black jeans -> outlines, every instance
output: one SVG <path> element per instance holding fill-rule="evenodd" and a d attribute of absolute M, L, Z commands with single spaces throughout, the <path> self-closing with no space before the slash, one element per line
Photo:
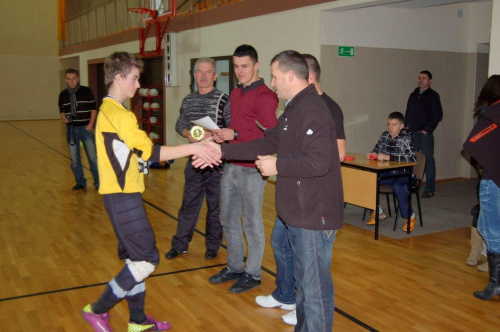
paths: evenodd
<path fill-rule="evenodd" d="M 207 203 L 206 232 L 206 237 L 205 241 L 207 249 L 219 251 L 218 250 L 222 241 L 222 227 L 220 221 L 220 182 L 222 175 L 222 166 L 212 169 L 208 168 L 203 170 L 195 169 L 192 165 L 191 159 L 186 163 L 185 172 L 185 182 L 182 206 L 179 211 L 177 231 L 172 240 L 172 248 L 182 251 L 187 250 L 189 243 L 192 239 L 203 201 L 206 195 Z"/>

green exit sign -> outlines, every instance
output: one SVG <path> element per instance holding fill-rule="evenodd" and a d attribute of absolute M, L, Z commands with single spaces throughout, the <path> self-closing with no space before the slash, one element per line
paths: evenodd
<path fill-rule="evenodd" d="M 339 46 L 338 49 L 338 56 L 341 57 L 354 57 L 355 53 L 355 47 L 349 46 Z"/>

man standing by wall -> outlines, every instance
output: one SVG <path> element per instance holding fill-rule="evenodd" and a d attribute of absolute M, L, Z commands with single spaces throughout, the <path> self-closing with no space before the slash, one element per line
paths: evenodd
<path fill-rule="evenodd" d="M 436 172 L 434 156 L 434 138 L 433 133 L 436 128 L 443 117 L 443 113 L 439 94 L 430 87 L 432 80 L 432 74 L 426 70 L 419 73 L 418 80 L 418 87 L 409 95 L 405 117 L 405 128 L 410 129 L 413 133 L 413 142 L 415 151 L 421 151 L 426 157 L 426 163 L 425 172 L 426 184 L 422 198 L 430 198 L 434 196 L 435 190 L 435 182 Z"/>
<path fill-rule="evenodd" d="M 87 156 L 91 172 L 94 178 L 94 185 L 97 190 L 99 187 L 99 178 L 97 166 L 97 160 L 95 138 L 93 130 L 97 114 L 96 102 L 92 92 L 88 87 L 79 85 L 79 74 L 77 70 L 71 68 L 66 71 L 65 76 L 68 87 L 59 94 L 59 108 L 62 122 L 66 124 L 66 136 L 72 162 L 71 167 L 75 177 L 76 183 L 72 190 L 85 189 L 87 185 L 87 181 L 84 176 L 80 153 L 80 142 L 82 142 Z"/>
<path fill-rule="evenodd" d="M 205 255 L 206 260 L 216 258 L 222 239 L 222 227 L 220 223 L 220 208 L 219 204 L 220 190 L 220 182 L 222 175 L 222 165 L 214 168 L 206 168 L 202 170 L 195 169 L 190 158 L 184 170 L 185 182 L 182 205 L 178 217 L 177 232 L 172 239 L 172 248 L 164 255 L 170 259 L 176 258 L 179 254 L 187 253 L 189 243 L 192 239 L 201 208 L 205 195 L 207 200 L 206 235 L 205 243 L 207 249 Z M 230 123 L 230 106 L 229 97 L 222 92 L 214 88 L 214 84 L 217 78 L 216 63 L 212 58 L 202 58 L 197 60 L 194 70 L 194 76 L 198 90 L 185 97 L 181 105 L 180 114 L 175 127 L 177 132 L 192 143 L 199 142 L 190 135 L 190 130 L 193 126 L 192 121 L 208 116 L 221 128 L 226 128 Z M 205 137 L 210 136 L 210 132 L 206 131 Z"/>
<path fill-rule="evenodd" d="M 230 289 L 230 293 L 240 293 L 251 289 L 261 284 L 261 266 L 264 250 L 265 241 L 262 214 L 263 194 L 266 181 L 255 167 L 254 159 L 243 159 L 243 162 L 232 162 L 230 158 L 225 167 L 221 182 L 221 222 L 226 240 L 228 252 L 228 266 L 215 275 L 209 278 L 209 282 L 216 284 L 228 281 L 238 280 Z M 264 83 L 263 79 L 259 78 L 258 73 L 259 64 L 257 51 L 251 45 L 240 45 L 233 54 L 234 71 L 241 86 L 232 90 L 230 97 L 231 105 L 231 123 L 230 128 L 213 131 L 222 140 L 229 141 L 229 145 L 238 145 L 237 143 L 248 142 L 263 137 L 264 133 L 259 127 L 256 122 L 267 128 L 272 128 L 277 124 L 276 111 L 278 104 L 276 96 Z M 248 256 L 245 269 L 244 262 L 245 246 L 243 232 L 248 244 Z"/>

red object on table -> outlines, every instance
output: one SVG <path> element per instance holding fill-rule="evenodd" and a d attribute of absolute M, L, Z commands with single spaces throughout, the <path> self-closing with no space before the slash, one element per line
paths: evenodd
<path fill-rule="evenodd" d="M 355 157 L 351 156 L 345 156 L 344 160 L 347 161 L 351 161 L 355 160 Z"/>

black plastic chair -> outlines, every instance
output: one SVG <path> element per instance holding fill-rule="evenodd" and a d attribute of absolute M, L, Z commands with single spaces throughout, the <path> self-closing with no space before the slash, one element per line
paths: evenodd
<path fill-rule="evenodd" d="M 411 185 L 410 195 L 415 193 L 417 200 L 418 209 L 420 224 L 420 226 L 423 227 L 423 221 L 421 208 L 420 195 L 420 190 L 424 174 L 426 162 L 426 158 L 424 154 L 420 152 L 416 152 L 417 165 L 413 167 L 413 174 L 415 178 Z M 399 207 L 397 204 L 397 200 L 389 185 L 390 192 L 384 192 L 387 196 L 387 201 L 389 202 L 388 196 L 391 192 L 394 200 L 396 215 L 393 228 L 393 231 L 395 231 L 397 226 Z"/>

